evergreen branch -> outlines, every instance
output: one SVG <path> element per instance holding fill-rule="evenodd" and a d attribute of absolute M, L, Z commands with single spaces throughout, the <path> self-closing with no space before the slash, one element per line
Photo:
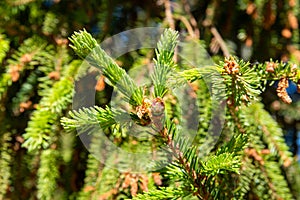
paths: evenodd
<path fill-rule="evenodd" d="M 255 150 L 246 152 L 247 156 L 252 157 L 255 161 L 256 165 L 259 166 L 259 170 L 257 172 L 257 177 L 256 181 L 260 184 L 266 184 L 268 191 L 269 195 L 275 199 L 292 199 L 289 189 L 288 185 L 284 177 L 284 173 L 280 167 L 280 163 L 281 164 L 286 167 L 290 165 L 292 161 L 291 154 L 288 150 L 288 148 L 284 142 L 282 133 L 280 129 L 271 116 L 263 109 L 263 105 L 259 103 L 253 103 L 253 104 L 242 110 L 244 114 L 243 121 L 248 125 L 243 125 L 249 137 L 249 146 L 255 147 Z M 257 194 L 261 197 L 267 192 L 258 188 L 255 188 Z M 278 155 L 281 162 L 276 164 L 273 160 L 278 159 Z M 262 154 L 263 151 L 267 152 L 266 155 Z M 264 149 L 267 147 L 269 149 Z"/>
<path fill-rule="evenodd" d="M 47 12 L 44 19 L 42 28 L 42 32 L 46 35 L 49 35 L 54 33 L 57 29 L 57 25 L 59 22 L 59 20 L 57 18 L 56 14 L 55 14 L 51 12 Z"/>
<path fill-rule="evenodd" d="M 167 168 L 168 172 L 168 176 L 174 179 L 175 177 L 186 185 L 186 189 L 201 199 L 205 199 L 211 196 L 217 195 L 217 194 L 214 188 L 209 189 L 206 185 L 210 182 L 213 184 L 218 184 L 218 179 L 214 179 L 217 175 L 228 174 L 230 172 L 239 173 L 241 162 L 241 152 L 246 144 L 247 138 L 241 135 L 241 134 L 232 138 L 231 141 L 224 146 L 214 155 L 209 156 L 206 161 L 200 161 L 197 152 L 197 146 L 190 146 L 189 142 L 183 137 L 179 135 L 175 125 L 167 121 L 165 129 L 160 133 L 167 145 L 171 154 L 176 160 Z M 208 182 L 200 181 L 206 178 Z"/>
<path fill-rule="evenodd" d="M 7 133 L 1 134 L 0 143 L 1 141 L 0 150 L 0 199 L 5 199 L 5 195 L 10 184 L 11 172 L 10 168 L 11 170 L 12 152 L 10 148 L 11 136 L 11 135 L 8 131 Z"/>
<path fill-rule="evenodd" d="M 40 38 L 36 36 L 33 36 L 33 37 L 26 39 L 18 49 L 18 50 L 14 52 L 11 56 L 11 58 L 6 61 L 10 64 L 6 67 L 6 73 L 0 74 L 2 75 L 0 85 L 0 97 L 1 99 L 3 94 L 12 83 L 18 81 L 21 76 L 23 72 L 27 69 L 31 69 L 36 65 L 40 64 L 37 59 L 41 55 L 49 56 L 50 52 L 46 52 L 42 50 L 45 49 L 46 45 L 45 41 Z M 46 60 L 47 66 L 52 62 L 51 61 L 53 60 Z M 6 51 L 5 43 L 4 46 L 4 51 Z M 41 60 L 45 61 L 45 57 Z"/>
<path fill-rule="evenodd" d="M 233 57 L 228 58 L 230 59 L 225 59 L 225 62 L 221 62 L 217 67 L 217 69 L 221 74 L 224 78 L 224 82 L 226 85 L 226 93 L 230 104 L 234 105 L 234 107 L 241 105 L 241 103 L 246 103 L 247 105 L 250 101 L 254 100 L 258 100 L 258 95 L 262 92 L 264 88 L 262 88 L 261 83 L 261 77 L 259 74 L 259 70 L 254 67 L 251 67 L 249 62 L 245 62 L 242 60 L 238 60 Z"/>
<path fill-rule="evenodd" d="M 99 160 L 94 156 L 99 154 L 99 148 L 102 144 L 103 142 L 99 136 L 101 134 L 94 134 L 92 139 L 91 142 L 90 152 L 92 152 L 88 155 L 87 162 L 87 168 L 85 172 L 84 185 L 83 189 L 82 190 L 79 195 L 79 199 L 87 199 L 89 196 L 91 200 L 92 193 L 96 193 L 95 192 L 98 186 L 99 179 L 101 179 L 101 175 L 103 166 Z M 86 196 L 85 197 L 85 198 L 82 197 Z"/>
<path fill-rule="evenodd" d="M 272 185 L 267 178 L 266 174 L 264 173 L 263 168 L 258 167 L 260 166 L 255 165 L 253 180 L 252 184 L 254 185 L 253 189 L 252 190 L 254 194 L 260 198 L 265 199 L 276 199 L 276 197 L 274 195 L 274 191 L 272 191 L 273 187 Z"/>
<path fill-rule="evenodd" d="M 278 165 L 277 162 L 270 160 L 269 160 L 265 162 L 264 166 L 267 174 L 270 181 L 270 185 L 271 183 L 274 191 L 275 191 L 276 197 L 278 199 L 292 200 L 293 198 L 284 175 L 283 176 L 282 171 Z"/>
<path fill-rule="evenodd" d="M 76 32 L 68 39 L 74 44 L 69 46 L 76 52 L 76 53 L 81 59 L 85 59 L 93 50 L 97 45 L 97 41 L 93 38 L 91 34 L 89 34 L 85 29 L 82 31 Z"/>
<path fill-rule="evenodd" d="M 152 78 L 154 85 L 154 96 L 157 97 L 163 97 L 167 91 L 167 87 L 166 84 L 167 80 L 167 76 L 172 69 L 174 69 L 175 64 L 173 60 L 174 52 L 176 44 L 177 46 L 178 40 L 177 42 L 178 36 L 178 32 L 175 31 L 171 29 L 166 29 L 168 30 L 165 30 L 160 39 L 157 45 L 157 49 L 155 51 L 156 55 L 156 59 L 154 59 L 155 66 L 154 71 Z"/>
<path fill-rule="evenodd" d="M 10 44 L 9 46 L 10 43 L 9 40 L 4 36 L 6 35 L 0 34 L 0 48 L 1 46 L 0 53 L 0 63 L 2 62 L 5 57 L 7 52 L 8 52 L 10 48 Z"/>
<path fill-rule="evenodd" d="M 50 74 L 53 72 L 60 72 L 61 68 L 70 68 L 70 66 L 67 62 L 69 58 L 68 57 L 67 52 L 63 52 L 59 51 L 60 52 L 56 53 L 51 45 L 48 45 L 45 49 L 45 51 L 42 51 L 37 54 L 34 58 L 34 59 L 38 65 L 38 70 L 43 73 L 44 76 L 40 76 L 38 79 L 39 82 L 38 87 L 38 93 L 41 97 L 42 96 L 48 95 L 49 90 L 53 85 L 60 77 L 56 78 L 51 78 Z M 76 70 L 74 70 L 75 74 Z"/>
<path fill-rule="evenodd" d="M 143 92 L 141 87 L 137 87 L 133 80 L 131 78 L 126 72 L 126 71 L 118 66 L 112 58 L 108 56 L 104 50 L 99 47 L 101 46 L 97 46 L 87 59 L 93 66 L 95 66 L 102 71 L 104 76 L 108 79 L 111 85 L 114 86 L 123 93 L 131 105 L 136 106 L 141 105 L 143 97 Z"/>
<path fill-rule="evenodd" d="M 0 84 L 0 99 L 4 98 L 2 97 L 6 95 L 3 94 L 8 90 L 6 89 L 12 84 L 11 75 L 7 73 L 3 73 L 2 75 L 1 73 Z"/>
<path fill-rule="evenodd" d="M 71 111 L 69 112 L 70 118 L 62 117 L 61 122 L 64 127 L 66 131 L 73 131 L 77 129 L 84 130 L 90 129 L 95 126 L 101 126 L 97 128 L 105 129 L 119 122 L 117 122 L 117 120 L 121 120 L 124 124 L 129 119 L 125 119 L 127 115 L 119 111 L 118 112 L 111 109 L 112 108 L 106 107 L 105 109 L 97 106 L 93 106 L 95 107 L 87 108 L 83 108 L 77 111 Z"/>
<path fill-rule="evenodd" d="M 229 172 L 227 171 L 231 171 L 235 173 L 239 173 L 240 162 L 240 158 L 236 156 L 232 153 L 222 153 L 222 154 L 210 156 L 206 162 L 203 162 L 201 172 L 207 175 L 208 176 L 215 176 L 219 174 L 225 174 Z"/>
<path fill-rule="evenodd" d="M 292 162 L 292 156 L 290 151 L 284 140 L 282 131 L 278 125 L 269 113 L 263 109 L 263 105 L 258 103 L 249 106 L 248 108 L 249 112 L 253 113 L 255 115 L 254 120 L 255 118 L 255 124 L 259 125 L 263 134 L 263 139 L 267 144 L 269 149 L 272 149 L 275 154 L 273 155 L 279 155 L 280 160 L 283 165 L 283 166 L 288 167 Z"/>
<path fill-rule="evenodd" d="M 45 95 L 40 102 L 40 104 L 44 109 L 48 109 L 53 113 L 61 113 L 62 110 L 66 109 L 68 104 L 69 105 L 72 101 L 73 93 L 74 93 L 73 88 L 74 87 L 73 82 L 71 79 L 64 77 L 62 79 L 55 83 L 54 84 L 52 88 L 51 87 L 49 92 Z"/>
<path fill-rule="evenodd" d="M 203 78 L 203 70 L 205 69 L 201 68 L 193 68 L 191 69 L 185 70 L 181 72 L 178 73 L 179 77 L 173 78 L 176 79 L 180 77 L 184 78 L 187 81 L 193 82 L 195 81 Z"/>
<path fill-rule="evenodd" d="M 20 105 L 22 102 L 26 102 L 29 101 L 30 98 L 33 94 L 34 96 L 34 91 L 35 87 L 33 86 L 36 86 L 38 82 L 38 77 L 40 74 L 38 70 L 35 70 L 28 76 L 26 80 L 22 85 L 22 86 L 13 99 L 13 103 L 12 107 L 14 111 L 14 113 L 19 113 L 20 111 Z"/>
<path fill-rule="evenodd" d="M 24 130 L 26 131 L 24 135 L 23 136 L 25 140 L 25 142 L 21 145 L 24 147 L 28 148 L 28 151 L 31 151 L 42 148 L 48 148 L 52 138 L 55 132 L 55 128 L 53 125 L 56 121 L 58 117 L 59 116 L 55 115 L 47 110 L 43 109 L 39 109 L 35 111 L 34 111 L 29 122 L 27 128 Z"/>
<path fill-rule="evenodd" d="M 174 123 L 167 120 L 165 124 L 165 128 L 160 131 L 161 136 L 168 148 L 167 150 L 176 160 L 168 166 L 168 176 L 174 178 L 176 177 L 180 181 L 187 185 L 186 191 L 187 189 L 194 194 L 202 198 L 203 194 L 208 195 L 205 187 L 196 179 L 204 177 L 200 173 L 200 167 L 201 165 L 198 156 L 196 155 L 197 149 L 195 146 L 190 147 L 190 144 L 186 138 L 179 136 L 177 127 Z"/>
<path fill-rule="evenodd" d="M 25 141 L 22 145 L 30 151 L 42 148 L 48 148 L 51 143 L 54 139 L 55 134 L 57 129 L 56 124 L 60 117 L 61 112 L 66 109 L 71 102 L 73 94 L 73 80 L 66 76 L 61 78 L 58 82 L 56 82 L 52 88 L 48 88 L 44 94 L 37 109 L 33 113 L 23 136 Z M 71 64 L 64 67 L 74 69 L 75 65 Z M 79 67 L 79 65 L 76 66 Z"/>
<path fill-rule="evenodd" d="M 251 162 L 253 161 L 247 157 L 245 157 L 242 162 L 241 170 L 240 171 L 240 175 L 239 179 L 238 186 L 234 191 L 235 197 L 235 199 L 242 200 L 246 198 L 246 194 L 250 191 L 251 187 L 251 183 L 255 174 L 255 167 Z"/>
<path fill-rule="evenodd" d="M 114 86 L 123 93 L 131 105 L 136 106 L 141 105 L 143 97 L 143 92 L 141 88 L 136 86 L 133 80 L 129 76 L 124 69 L 120 68 L 113 59 L 109 56 L 107 54 L 97 43 L 95 39 L 93 39 L 91 35 L 84 30 L 79 32 L 75 32 L 69 40 L 74 44 L 70 46 L 74 49 L 74 50 L 82 59 L 86 59 L 91 65 L 101 70 L 104 76 L 109 80 L 111 85 Z"/>
<path fill-rule="evenodd" d="M 40 199 L 50 200 L 53 199 L 57 185 L 56 181 L 59 176 L 59 171 L 57 162 L 59 157 L 59 153 L 57 150 L 53 149 L 50 148 L 43 151 L 42 151 L 40 159 L 40 166 L 37 173 L 38 178 L 37 181 L 37 197 Z"/>
<path fill-rule="evenodd" d="M 230 141 L 226 143 L 217 151 L 215 155 L 212 155 L 207 158 L 207 161 L 203 162 L 202 163 L 202 167 L 201 172 L 206 174 L 208 176 L 212 175 L 213 176 L 217 175 L 218 174 L 225 174 L 231 171 L 237 174 L 239 174 L 239 172 L 241 164 L 241 158 L 242 152 L 245 147 L 247 143 L 248 138 L 244 135 L 240 133 L 238 133 L 233 136 Z"/>
<path fill-rule="evenodd" d="M 184 188 L 172 187 L 161 187 L 158 189 L 153 189 L 143 194 L 138 194 L 135 198 L 134 196 L 133 200 L 154 200 L 167 199 L 171 199 L 173 200 L 178 199 L 183 196 L 185 196 L 185 193 Z"/>

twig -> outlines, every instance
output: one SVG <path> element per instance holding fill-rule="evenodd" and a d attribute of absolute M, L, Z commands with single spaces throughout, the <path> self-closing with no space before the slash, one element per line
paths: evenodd
<path fill-rule="evenodd" d="M 221 36 L 217 30 L 214 26 L 211 26 L 210 29 L 211 32 L 219 44 L 221 49 L 222 49 L 223 55 L 228 58 L 230 55 L 229 51 L 226 44 Z"/>
<path fill-rule="evenodd" d="M 186 157 L 185 157 L 183 152 L 180 149 L 178 145 L 179 144 L 175 145 L 175 143 L 171 136 L 170 134 L 169 136 L 168 130 L 165 126 L 159 133 L 160 133 L 161 137 L 165 140 L 166 144 L 170 149 L 171 150 L 173 155 L 184 169 L 185 171 L 188 175 L 190 179 L 192 179 L 193 184 L 196 189 L 197 187 L 197 190 L 193 195 L 197 196 L 202 199 L 208 199 L 206 196 L 209 197 L 210 195 L 208 191 L 205 188 L 203 184 L 198 182 L 198 178 L 202 179 L 206 176 L 199 175 L 201 174 L 196 174 L 196 172 L 195 170 L 191 168 L 190 163 Z M 205 197 L 201 197 L 204 193 L 205 195 Z"/>
<path fill-rule="evenodd" d="M 190 22 L 194 30 L 195 31 L 193 31 L 196 38 L 200 38 L 200 33 L 196 19 L 195 19 L 190 10 L 191 10 L 190 7 L 190 6 L 187 1 L 188 0 L 182 0 L 182 3 L 184 7 L 185 11 L 189 16 L 190 20 Z"/>
<path fill-rule="evenodd" d="M 165 8 L 166 20 L 167 20 L 170 27 L 171 28 L 174 30 L 175 30 L 175 23 L 172 15 L 171 4 L 169 0 L 165 0 L 164 2 Z"/>
<path fill-rule="evenodd" d="M 191 36 L 191 37 L 195 38 L 197 37 L 194 30 L 193 29 L 193 28 L 189 22 L 184 16 L 180 16 L 176 17 L 174 15 L 174 18 L 179 19 L 185 26 L 188 32 Z"/>

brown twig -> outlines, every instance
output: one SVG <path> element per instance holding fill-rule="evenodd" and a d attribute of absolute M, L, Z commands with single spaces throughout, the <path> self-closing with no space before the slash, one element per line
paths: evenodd
<path fill-rule="evenodd" d="M 221 36 L 217 30 L 214 26 L 211 26 L 210 29 L 211 32 L 219 44 L 224 56 L 228 58 L 230 55 L 229 51 L 226 44 Z"/>
<path fill-rule="evenodd" d="M 177 143 L 177 145 L 176 146 L 170 134 L 168 134 L 168 131 L 166 127 L 164 127 L 160 132 L 161 137 L 164 139 L 167 145 L 170 149 L 173 155 L 184 169 L 190 177 L 192 180 L 194 187 L 197 188 L 197 193 L 196 191 L 193 195 L 200 197 L 202 199 L 208 199 L 208 198 L 210 195 L 208 191 L 206 190 L 204 185 L 198 182 L 199 177 L 201 179 L 205 178 L 204 176 L 197 174 L 195 170 L 193 169 L 191 169 L 190 162 L 185 157 L 183 153 L 180 149 Z"/>
<path fill-rule="evenodd" d="M 190 10 L 191 10 L 190 7 L 190 6 L 187 1 L 188 0 L 182 0 L 182 3 L 184 7 L 185 12 L 187 13 L 190 19 L 190 24 L 192 25 L 194 34 L 196 38 L 200 38 L 200 33 L 196 19 L 195 19 Z"/>
<path fill-rule="evenodd" d="M 188 20 L 183 16 L 177 16 L 179 17 L 174 16 L 175 19 L 179 19 L 185 26 L 188 32 L 191 36 L 191 37 L 195 38 L 197 37 L 194 30 L 193 29 L 193 28 Z"/>
<path fill-rule="evenodd" d="M 171 8 L 171 4 L 169 0 L 164 0 L 165 9 L 166 19 L 169 25 L 169 27 L 173 29 L 174 31 L 175 29 L 175 23 L 173 17 Z"/>

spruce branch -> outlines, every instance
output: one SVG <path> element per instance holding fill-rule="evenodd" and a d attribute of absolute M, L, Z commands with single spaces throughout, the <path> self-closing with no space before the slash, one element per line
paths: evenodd
<path fill-rule="evenodd" d="M 99 107 L 97 106 L 93 106 L 95 107 L 87 108 L 83 108 L 77 111 L 70 111 L 69 114 L 70 118 L 62 117 L 61 122 L 64 127 L 66 131 L 71 132 L 77 130 L 75 129 L 85 130 L 89 129 L 98 125 L 103 129 L 109 128 L 111 126 L 117 123 L 125 123 L 128 121 L 128 115 L 120 111 L 116 111 L 108 107 L 104 108 Z M 118 122 L 118 120 L 121 120 L 121 122 Z"/>
<path fill-rule="evenodd" d="M 56 181 L 59 176 L 59 171 L 58 167 L 59 167 L 57 164 L 59 156 L 59 152 L 55 149 L 49 149 L 42 151 L 40 159 L 41 159 L 40 164 L 40 166 L 37 173 L 38 177 L 37 182 L 37 197 L 40 199 L 50 200 L 53 196 L 56 189 L 57 185 Z"/>
<path fill-rule="evenodd" d="M 38 77 L 40 74 L 38 70 L 34 70 L 27 78 L 25 82 L 23 84 L 21 88 L 17 93 L 15 98 L 13 98 L 13 103 L 12 107 L 15 114 L 20 114 L 18 113 L 22 112 L 21 107 L 22 103 L 27 102 L 31 102 L 30 99 L 34 94 L 34 87 L 38 82 Z"/>
<path fill-rule="evenodd" d="M 5 96 L 5 92 L 6 92 L 8 87 L 12 84 L 11 75 L 7 73 L 3 73 L 2 75 L 1 73 L 0 82 L 0 99 L 1 99 Z"/>
<path fill-rule="evenodd" d="M 232 138 L 231 141 L 224 146 L 214 155 L 209 156 L 206 160 L 201 160 L 198 156 L 198 149 L 197 145 L 190 146 L 188 140 L 180 135 L 175 124 L 167 120 L 164 129 L 160 131 L 160 134 L 168 148 L 168 151 L 175 160 L 167 167 L 169 177 L 181 181 L 187 190 L 194 195 L 199 197 L 200 199 L 204 199 L 215 196 L 215 188 L 208 188 L 207 184 L 214 184 L 218 185 L 219 180 L 215 178 L 224 174 L 227 175 L 231 172 L 238 174 L 241 164 L 241 152 L 244 148 L 248 139 L 240 134 Z M 203 182 L 204 179 L 207 179 L 207 182 Z"/>
<path fill-rule="evenodd" d="M 93 38 L 91 34 L 89 34 L 84 28 L 83 30 L 78 32 L 74 32 L 74 33 L 69 39 L 73 45 L 70 45 L 70 46 L 76 53 L 81 59 L 85 59 L 93 50 L 97 45 L 97 41 Z"/>
<path fill-rule="evenodd" d="M 65 110 L 72 100 L 73 94 L 73 80 L 69 76 L 65 76 L 55 83 L 53 87 L 47 88 L 43 95 L 37 108 L 33 113 L 23 136 L 25 141 L 22 145 L 27 148 L 31 151 L 43 148 L 45 149 L 49 147 L 51 143 L 55 140 L 55 136 L 59 119 L 63 110 Z M 80 66 L 75 63 L 70 63 L 70 65 L 65 65 L 66 70 L 69 68 L 76 69 Z"/>
<path fill-rule="evenodd" d="M 138 194 L 135 198 L 134 196 L 133 200 L 155 200 L 166 199 L 170 199 L 174 200 L 179 198 L 183 196 L 185 196 L 184 188 L 172 187 L 161 187 L 158 189 L 153 189 L 143 194 Z"/>
<path fill-rule="evenodd" d="M 0 136 L 0 143 L 1 141 L 0 148 L 0 199 L 5 199 L 5 194 L 10 184 L 10 179 L 12 175 L 11 172 L 12 151 L 10 145 L 10 143 L 12 139 L 11 137 L 11 133 L 7 132 L 5 133 L 1 133 Z"/>
<path fill-rule="evenodd" d="M 9 45 L 10 43 L 9 41 L 4 34 L 0 34 L 0 48 L 1 46 L 0 53 L 0 62 L 2 62 L 8 51 L 10 47 Z"/>
<path fill-rule="evenodd" d="M 167 91 L 167 77 L 169 73 L 172 69 L 174 69 L 175 64 L 173 60 L 174 52 L 176 46 L 178 42 L 178 32 L 175 31 L 171 29 L 166 29 L 162 35 L 158 43 L 157 44 L 157 48 L 155 51 L 156 55 L 156 59 L 154 59 L 155 66 L 154 71 L 152 78 L 152 79 L 154 86 L 154 96 L 157 97 L 163 97 Z"/>
<path fill-rule="evenodd" d="M 101 70 L 103 74 L 109 81 L 111 85 L 115 87 L 123 93 L 131 105 L 136 106 L 141 105 L 143 97 L 143 93 L 142 88 L 137 86 L 134 82 L 129 76 L 124 69 L 120 68 L 112 58 L 98 45 L 96 40 L 87 32 L 84 30 L 82 31 L 76 32 L 69 38 L 73 45 L 70 45 L 74 50 L 82 59 L 86 59 L 91 65 Z"/>
<path fill-rule="evenodd" d="M 202 164 L 202 167 L 201 172 L 207 175 L 208 176 L 215 176 L 218 174 L 225 174 L 229 172 L 227 171 L 233 171 L 231 172 L 239 173 L 240 162 L 240 158 L 236 156 L 232 153 L 222 153 L 222 154 L 211 156 L 210 156 L 208 160 Z"/>
<path fill-rule="evenodd" d="M 47 94 L 45 94 L 45 95 L 40 102 L 40 104 L 45 108 L 43 109 L 48 109 L 53 113 L 61 113 L 62 110 L 66 109 L 67 105 L 68 105 L 72 102 L 72 98 L 74 93 L 73 88 L 73 82 L 70 78 L 66 77 L 63 77 L 60 81 L 56 82 Z"/>
<path fill-rule="evenodd" d="M 52 113 L 45 109 L 38 109 L 33 113 L 26 129 L 25 128 L 26 133 L 23 136 L 25 140 L 25 141 L 22 145 L 22 146 L 27 148 L 29 152 L 30 151 L 36 150 L 42 148 L 48 148 L 53 136 L 55 132 L 55 127 L 51 125 L 53 125 L 57 119 L 57 116 L 52 114 Z"/>
<path fill-rule="evenodd" d="M 224 82 L 226 85 L 226 92 L 228 99 L 228 103 L 234 105 L 235 107 L 239 106 L 243 103 L 247 104 L 254 100 L 257 100 L 258 96 L 262 92 L 261 87 L 261 79 L 255 67 L 251 67 L 249 62 L 245 62 L 233 57 L 229 57 L 231 58 L 226 58 L 224 62 L 220 62 L 220 63 L 217 67 L 218 70 L 224 78 Z"/>
<path fill-rule="evenodd" d="M 291 165 L 293 159 L 290 151 L 284 140 L 283 134 L 281 129 L 269 113 L 263 109 L 263 105 L 256 103 L 247 108 L 249 109 L 249 112 L 251 112 L 255 115 L 254 119 L 256 124 L 259 125 L 263 134 L 263 140 L 268 144 L 268 148 L 273 150 L 274 155 L 279 156 L 280 160 L 280 164 L 281 164 L 285 167 L 287 167 Z"/>
<path fill-rule="evenodd" d="M 264 193 L 269 192 L 270 198 L 279 199 L 281 198 L 286 199 L 292 199 L 287 182 L 285 179 L 285 173 L 282 168 L 282 166 L 287 167 L 292 164 L 292 158 L 287 146 L 284 141 L 282 133 L 280 129 L 271 116 L 263 109 L 263 105 L 259 103 L 253 103 L 252 105 L 241 109 L 244 116 L 239 116 L 242 118 L 243 126 L 249 138 L 249 146 L 253 149 L 245 149 L 245 156 L 253 160 L 257 169 L 257 175 L 254 176 L 254 181 L 261 185 L 265 184 L 268 189 L 263 191 L 259 188 L 254 188 L 258 196 L 263 196 Z M 280 159 L 279 163 L 273 161 Z"/>

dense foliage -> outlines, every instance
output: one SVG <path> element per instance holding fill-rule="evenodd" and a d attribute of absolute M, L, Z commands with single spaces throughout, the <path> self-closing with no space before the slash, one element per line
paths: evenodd
<path fill-rule="evenodd" d="M 300 199 L 300 184 L 299 169 L 295 155 L 297 149 L 294 140 L 290 150 L 284 140 L 285 130 L 294 137 L 299 129 L 300 58 L 298 25 L 299 4 L 297 0 L 269 0 L 159 1 L 104 1 L 22 0 L 5 0 L 0 2 L 0 122 L 0 199 L 198 199 Z M 122 31 L 147 26 L 166 28 L 158 37 L 156 49 L 141 49 L 113 58 L 98 43 Z M 91 90 L 95 93 L 94 105 L 73 104 L 80 101 L 78 93 Z M 175 91 L 186 85 L 183 97 L 177 96 Z M 123 151 L 110 150 L 107 141 L 117 147 Z M 179 55 L 184 55 L 194 63 L 185 62 Z M 86 86 L 79 81 L 86 79 L 92 80 Z M 84 138 L 89 138 L 89 147 L 84 146 Z M 181 40 L 188 40 L 190 45 L 182 45 Z M 213 59 L 208 61 L 205 49 Z M 137 79 L 143 72 L 142 83 Z M 131 157 L 126 157 L 127 152 L 135 154 Z"/>

